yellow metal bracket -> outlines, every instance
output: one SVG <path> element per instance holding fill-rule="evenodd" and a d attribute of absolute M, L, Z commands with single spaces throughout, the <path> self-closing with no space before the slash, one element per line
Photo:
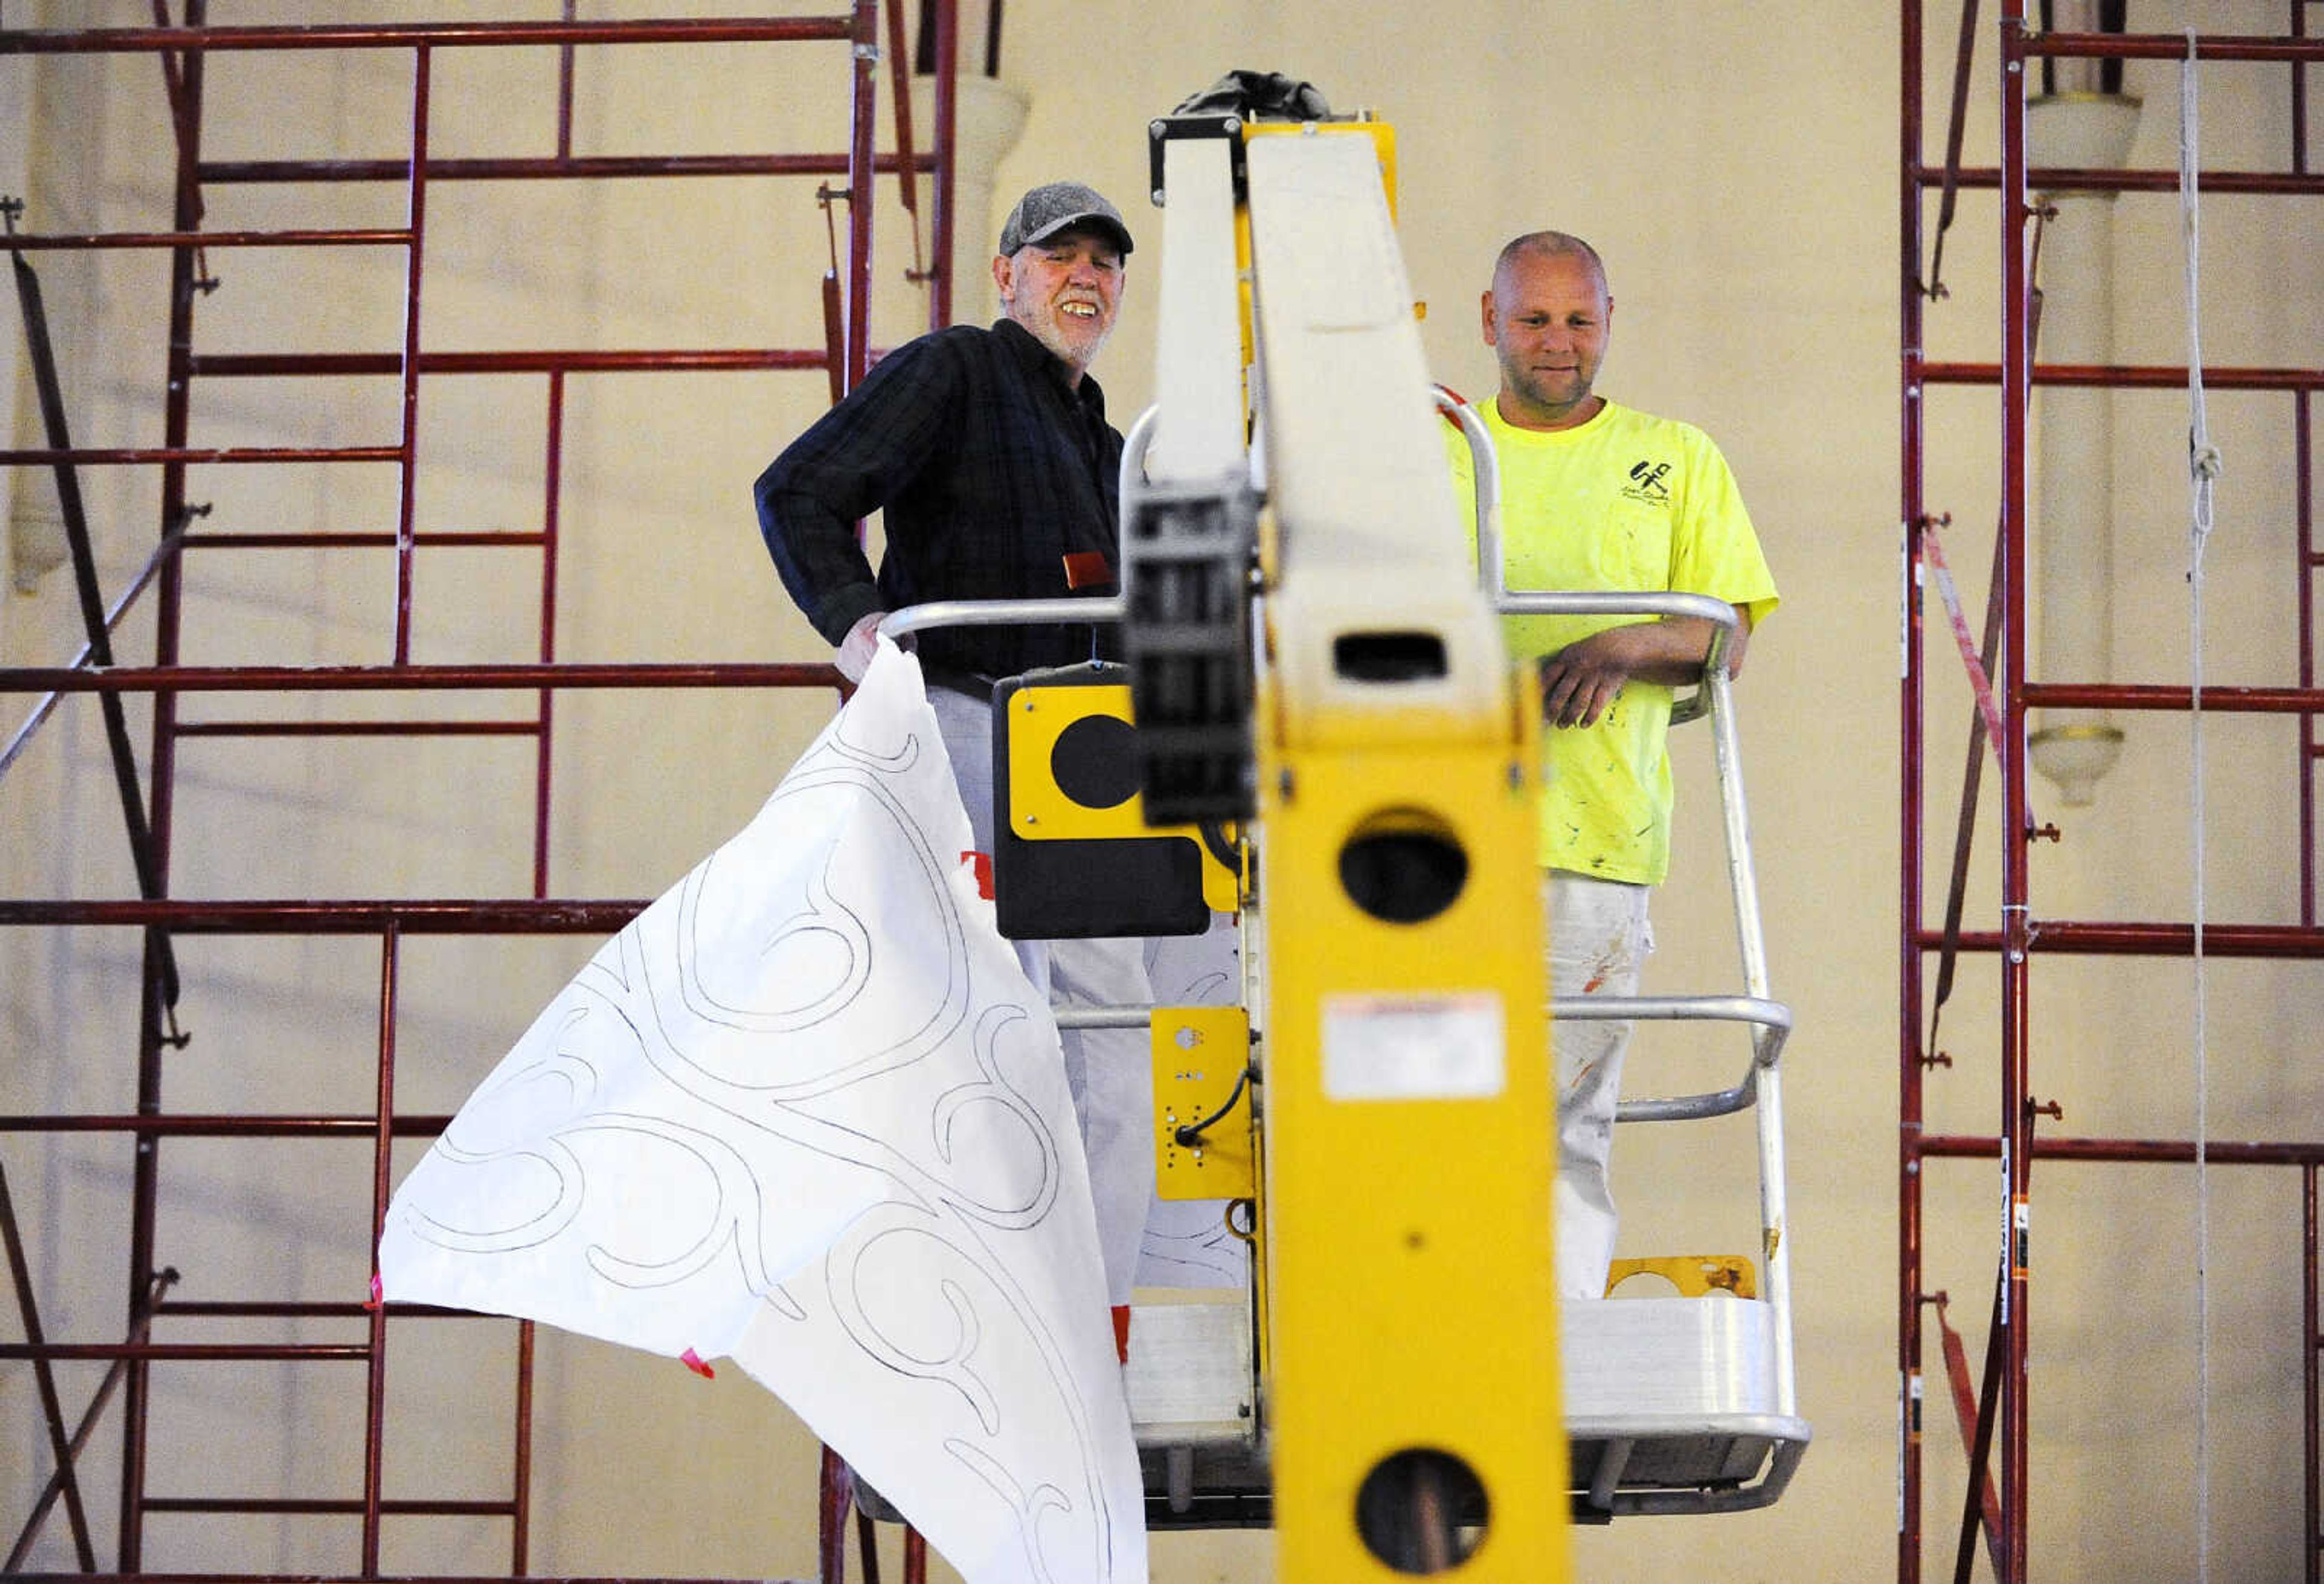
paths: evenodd
<path fill-rule="evenodd" d="M 1722 1291 L 1742 1299 L 1757 1297 L 1756 1269 L 1748 1257 L 1729 1255 L 1668 1256 L 1615 1259 L 1610 1263 L 1607 1290 L 1609 1294 L 1625 1281 L 1638 1275 L 1654 1275 L 1670 1282 L 1682 1297 L 1704 1297 L 1715 1291 Z"/>
<path fill-rule="evenodd" d="M 1155 1144 L 1157 1191 L 1162 1200 L 1249 1199 L 1258 1193 L 1251 1128 L 1255 1099 L 1245 1079 L 1249 1063 L 1249 1016 L 1241 1007 L 1155 1008 L 1150 1025 L 1156 1127 Z M 1180 1143 L 1179 1129 L 1203 1124 L 1200 1137 Z"/>
<path fill-rule="evenodd" d="M 1008 744 L 1010 830 L 1018 839 L 1028 842 L 1179 838 L 1193 842 L 1201 852 L 1201 882 L 1204 900 L 1213 911 L 1232 913 L 1239 908 L 1239 874 L 1221 862 L 1194 824 L 1148 825 L 1133 779 L 1125 778 L 1121 797 L 1103 806 L 1076 800 L 1060 783 L 1054 768 L 1059 743 L 1072 729 L 1091 719 L 1120 722 L 1126 729 L 1133 724 L 1130 690 L 1126 683 L 1022 687 L 1009 699 Z"/>

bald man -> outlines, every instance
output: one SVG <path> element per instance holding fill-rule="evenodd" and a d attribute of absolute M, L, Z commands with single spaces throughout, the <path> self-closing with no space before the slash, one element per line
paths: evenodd
<path fill-rule="evenodd" d="M 1716 446 L 1697 428 L 1619 406 L 1594 390 L 1609 340 L 1614 305 L 1602 261 L 1586 241 L 1549 230 L 1518 236 L 1503 248 L 1481 304 L 1483 337 L 1499 361 L 1500 389 L 1481 409 L 1500 465 L 1504 582 L 1511 591 L 1683 592 L 1731 603 L 1739 619 L 1729 652 L 1729 675 L 1739 674 L 1749 632 L 1777 603 L 1776 591 L 1732 474 Z M 1673 790 L 1665 739 L 1674 689 L 1699 679 L 1714 625 L 1700 618 L 1521 616 L 1504 619 L 1511 656 L 1538 667 L 1545 724 L 1537 860 L 1545 871 L 1553 997 L 1635 996 L 1652 942 L 1647 896 L 1667 876 Z M 1558 1084 L 1558 1171 L 1554 1192 L 1558 1283 L 1562 1297 L 1602 1297 L 1617 1229 L 1608 1161 L 1629 1022 L 1565 1020 L 1554 1029 Z M 1448 453 L 1469 503 L 1473 503 L 1472 462 L 1465 441 L 1454 436 Z"/>

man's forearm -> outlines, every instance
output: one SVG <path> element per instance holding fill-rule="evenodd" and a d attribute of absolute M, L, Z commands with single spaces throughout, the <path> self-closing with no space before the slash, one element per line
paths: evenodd
<path fill-rule="evenodd" d="M 1545 719 L 1554 727 L 1590 726 L 1612 706 L 1625 686 L 1634 681 L 1674 687 L 1687 686 L 1702 677 L 1716 624 L 1704 619 L 1680 617 L 1607 628 L 1541 658 L 1538 663 Z M 1728 661 L 1730 677 L 1739 670 L 1748 619 L 1739 612 L 1738 625 L 1729 644 Z"/>
<path fill-rule="evenodd" d="M 1634 680 L 1671 686 L 1684 686 L 1700 680 L 1718 623 L 1699 617 L 1672 617 L 1611 629 L 1594 636 L 1616 645 L 1618 659 Z M 1748 619 L 1740 613 L 1729 641 L 1726 658 L 1729 677 L 1738 676 L 1748 635 Z"/>

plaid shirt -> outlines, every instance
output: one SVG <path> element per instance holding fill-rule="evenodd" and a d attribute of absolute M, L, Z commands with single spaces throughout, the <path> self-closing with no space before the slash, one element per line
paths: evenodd
<path fill-rule="evenodd" d="M 989 329 L 957 326 L 915 339 L 882 359 L 855 390 L 802 434 L 758 478 L 754 491 L 761 530 L 785 587 L 824 639 L 836 645 L 864 613 L 936 600 L 1067 596 L 1065 556 L 1096 550 L 1118 571 L 1118 479 L 1123 438 L 1105 422 L 1102 391 L 1092 378 L 1069 387 L 1065 365 L 1019 324 L 1004 318 Z M 932 677 L 960 671 L 990 678 L 1091 658 L 1093 635 L 1086 624 L 1028 627 L 963 627 L 921 631 L 917 647 Z M 887 549 L 876 579 L 854 531 L 857 520 L 883 509 Z M 1107 625 L 1094 636 L 1103 657 L 1118 654 L 1117 630 Z M 1083 596 L 1117 592 L 1111 583 L 1069 591 Z"/>

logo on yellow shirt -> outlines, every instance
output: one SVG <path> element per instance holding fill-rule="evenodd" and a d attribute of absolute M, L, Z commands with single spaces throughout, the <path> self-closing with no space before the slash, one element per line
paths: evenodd
<path fill-rule="evenodd" d="M 1626 498 L 1660 507 L 1668 507 L 1671 499 L 1669 491 L 1662 481 L 1671 470 L 1671 464 L 1649 460 L 1637 462 L 1628 474 L 1632 483 L 1621 489 L 1620 493 Z"/>

